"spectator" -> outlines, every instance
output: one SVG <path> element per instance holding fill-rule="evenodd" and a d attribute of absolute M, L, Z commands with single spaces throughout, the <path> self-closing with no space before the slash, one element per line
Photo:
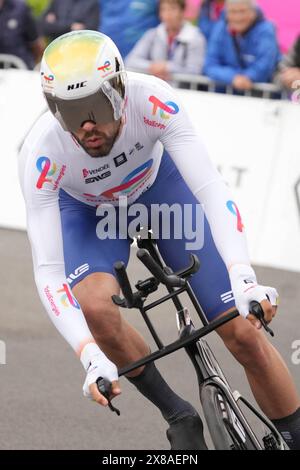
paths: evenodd
<path fill-rule="evenodd" d="M 22 59 L 29 69 L 34 68 L 35 64 L 40 61 L 43 52 L 44 44 L 41 38 L 39 38 L 37 26 L 29 8 L 22 0 L 0 0 L 0 54 L 9 54 L 17 56 Z"/>
<path fill-rule="evenodd" d="M 96 30 L 98 29 L 99 19 L 99 5 L 98 0 L 52 0 L 48 9 L 44 13 L 40 21 L 40 25 L 41 33 L 51 39 L 54 39 L 59 36 L 70 31 L 85 29 Z"/>
<path fill-rule="evenodd" d="M 158 25 L 159 21 L 158 16 L 158 0 L 99 0 L 100 8 L 100 20 L 99 30 L 110 37 L 116 44 L 120 51 L 124 59 L 132 49 L 136 43 L 148 29 L 152 28 Z"/>
<path fill-rule="evenodd" d="M 147 72 L 165 80 L 169 80 L 172 73 L 181 73 L 200 74 L 204 60 L 205 40 L 198 28 L 184 20 L 185 4 L 185 0 L 160 0 L 159 5 L 159 15 L 161 23 L 158 27 L 148 30 L 136 45 L 127 58 L 126 61 L 127 66 L 142 71 Z"/>
<path fill-rule="evenodd" d="M 226 0 L 226 17 L 218 22 L 210 40 L 204 71 L 207 76 L 214 80 L 228 84 L 232 84 L 237 90 L 250 90 L 253 86 L 253 82 L 271 82 L 281 57 L 278 46 L 274 25 L 265 19 L 260 9 L 256 7 L 255 0 Z"/>
<path fill-rule="evenodd" d="M 34 16 L 37 18 L 43 13 L 48 6 L 50 2 L 50 0 L 26 0 L 26 3 L 30 8 Z"/>
<path fill-rule="evenodd" d="M 200 29 L 205 36 L 208 41 L 215 26 L 223 13 L 224 6 L 225 4 L 225 0 L 203 0 L 202 6 L 201 6 L 199 19 L 198 24 Z"/>
<path fill-rule="evenodd" d="M 283 59 L 279 66 L 279 72 L 277 81 L 283 86 L 289 89 L 293 89 L 293 83 L 300 80 L 300 35 L 287 55 Z"/>

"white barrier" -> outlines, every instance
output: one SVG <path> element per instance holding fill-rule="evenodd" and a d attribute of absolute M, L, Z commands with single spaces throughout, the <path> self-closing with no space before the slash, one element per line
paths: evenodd
<path fill-rule="evenodd" d="M 248 236 L 251 258 L 253 262 L 262 265 L 300 271 L 300 144 L 299 140 L 300 120 L 300 106 L 289 102 L 237 97 L 189 91 L 179 91 L 195 125 L 202 135 L 211 156 L 234 191 L 242 213 Z"/>
<path fill-rule="evenodd" d="M 234 191 L 242 212 L 247 231 L 252 262 L 264 265 L 300 271 L 300 143 L 298 138 L 300 127 L 300 106 L 286 102 L 204 93 L 187 90 L 178 90 L 195 125 L 200 131 L 213 159 Z M 25 229 L 25 209 L 18 182 L 16 159 L 17 152 L 26 134 L 43 110 L 45 105 L 40 89 L 38 72 L 4 71 L 0 73 L 0 113 L 2 173 L 0 219 L 0 226 Z"/>
<path fill-rule="evenodd" d="M 39 74 L 35 72 L 14 70 L 0 71 L 0 121 L 1 137 L 0 152 L 2 175 L 0 189 L 0 196 L 1 200 L 0 209 L 0 226 L 5 227 L 21 229 L 25 229 L 25 212 L 24 203 L 19 184 L 17 169 L 17 155 L 20 148 L 25 137 L 32 126 L 45 107 L 45 103 L 40 88 L 40 81 Z"/>

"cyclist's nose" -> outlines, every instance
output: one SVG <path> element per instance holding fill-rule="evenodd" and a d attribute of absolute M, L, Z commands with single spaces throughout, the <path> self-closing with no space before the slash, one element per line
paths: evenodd
<path fill-rule="evenodd" d="M 83 127 L 81 128 L 87 132 L 91 132 L 96 126 L 96 124 L 92 121 L 85 121 L 81 127 Z"/>

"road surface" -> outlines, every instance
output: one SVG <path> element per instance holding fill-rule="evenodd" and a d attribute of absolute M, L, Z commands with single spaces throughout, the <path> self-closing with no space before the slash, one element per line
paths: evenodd
<path fill-rule="evenodd" d="M 122 379 L 123 394 L 116 402 L 121 411 L 120 417 L 82 397 L 81 389 L 85 374 L 81 365 L 70 348 L 51 324 L 39 300 L 34 284 L 30 249 L 26 234 L 18 231 L 0 230 L 0 255 L 1 263 L 0 286 L 1 301 L 0 322 L 0 339 L 6 343 L 6 365 L 0 365 L 0 448 L 5 449 L 147 449 L 170 449 L 165 436 L 166 424 L 156 409 L 134 390 L 133 386 Z M 293 343 L 300 338 L 300 274 L 258 267 L 257 272 L 260 282 L 277 287 L 281 295 L 280 312 L 273 324 L 276 335 L 274 342 L 287 362 L 300 390 L 300 365 L 292 363 Z M 172 387 L 199 409 L 197 385 L 194 371 L 183 351 L 158 361 L 159 369 Z M 252 399 L 243 371 L 226 350 L 216 334 L 211 334 L 209 341 L 233 386 Z M 176 339 L 175 321 L 171 303 L 167 303 L 151 315 L 164 341 Z M 137 312 L 125 311 L 126 317 L 148 338 L 144 324 Z M 140 279 L 145 271 L 132 256 L 129 270 L 134 280 Z"/>

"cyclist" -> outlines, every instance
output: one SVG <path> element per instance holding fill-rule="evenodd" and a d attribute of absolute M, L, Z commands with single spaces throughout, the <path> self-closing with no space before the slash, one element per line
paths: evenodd
<path fill-rule="evenodd" d="M 166 83 L 157 78 L 140 74 L 127 74 L 118 50 L 109 37 L 95 31 L 78 31 L 65 34 L 52 42 L 44 52 L 41 69 L 42 87 L 49 109 L 37 122 L 26 139 L 19 157 L 20 178 L 27 209 L 28 232 L 32 248 L 36 284 L 42 301 L 52 321 L 79 356 L 87 374 L 83 389 L 85 395 L 106 407 L 107 401 L 99 392 L 95 382 L 100 376 L 112 382 L 112 398 L 121 393 L 117 369 L 148 354 L 150 349 L 138 332 L 123 319 L 110 297 L 120 292 L 112 267 L 117 259 L 128 263 L 130 239 L 120 221 L 118 236 L 99 236 L 99 222 L 105 220 L 103 207 L 115 207 L 119 216 L 122 212 L 120 202 L 126 196 L 129 207 L 136 201 L 149 211 L 156 205 L 189 205 L 194 209 L 204 206 L 204 247 L 194 251 L 199 257 L 203 268 L 193 277 L 192 284 L 209 320 L 225 314 L 236 307 L 242 315 L 219 329 L 219 334 L 227 347 L 244 368 L 255 397 L 261 408 L 283 434 L 291 447 L 300 447 L 299 432 L 299 397 L 292 379 L 282 359 L 261 331 L 259 322 L 249 314 L 249 303 L 253 300 L 261 303 L 268 323 L 276 313 L 277 293 L 274 288 L 259 285 L 249 261 L 244 230 L 240 214 L 228 188 L 208 157 L 205 148 L 188 115 L 173 89 Z M 204 449 L 201 420 L 193 407 L 172 391 L 153 364 L 133 371 L 128 378 L 140 392 L 157 406 L 169 425 L 167 435 L 173 449 Z M 187 236 L 177 237 L 175 225 L 168 240 L 158 233 L 158 247 L 167 264 L 175 270 L 185 264 L 188 255 L 185 245 Z"/>

